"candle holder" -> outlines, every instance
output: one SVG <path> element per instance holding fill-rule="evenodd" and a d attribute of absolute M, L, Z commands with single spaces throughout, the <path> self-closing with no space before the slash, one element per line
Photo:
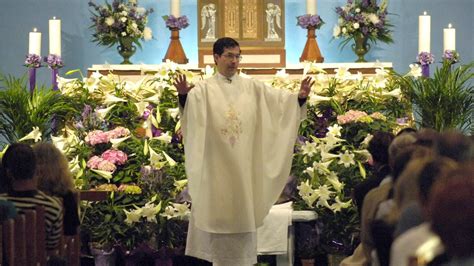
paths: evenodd
<path fill-rule="evenodd" d="M 63 62 L 61 56 L 60 56 L 53 54 L 49 54 L 48 56 L 44 58 L 44 60 L 48 65 L 52 72 L 52 84 L 53 90 L 58 90 L 57 81 L 58 69 L 62 67 L 63 67 Z"/>
<path fill-rule="evenodd" d="M 316 40 L 316 30 L 320 28 L 324 23 L 320 16 L 318 15 L 305 14 L 297 17 L 297 25 L 307 30 L 308 34 L 307 35 L 307 40 L 303 51 L 300 58 L 300 62 L 309 61 L 314 61 L 318 63 L 324 62 L 324 57 L 322 57 L 319 47 Z"/>
<path fill-rule="evenodd" d="M 29 81 L 30 91 L 30 95 L 33 95 L 36 85 L 36 69 L 40 67 L 41 67 L 41 56 L 40 56 L 36 54 L 27 54 L 25 62 L 25 66 L 29 68 Z"/>
<path fill-rule="evenodd" d="M 166 26 L 170 29 L 171 33 L 170 42 L 165 58 L 163 58 L 163 62 L 169 60 L 179 64 L 185 64 L 189 61 L 185 54 L 184 50 L 181 44 L 179 35 L 179 31 L 189 26 L 189 21 L 187 16 L 183 16 L 175 17 L 173 14 L 168 16 L 163 16 Z"/>
<path fill-rule="evenodd" d="M 300 62 L 309 61 L 314 61 L 318 63 L 320 63 L 324 62 L 324 58 L 321 54 L 316 38 L 316 32 L 315 34 L 316 29 L 314 27 L 310 27 L 306 30 L 308 30 L 307 39 L 304 49 L 301 55 L 299 60 Z"/>
<path fill-rule="evenodd" d="M 434 61 L 434 56 L 432 53 L 428 52 L 421 52 L 417 57 L 417 61 L 421 66 L 422 72 L 422 76 L 427 78 L 430 76 L 429 65 L 433 63 Z"/>
<path fill-rule="evenodd" d="M 189 60 L 188 59 L 185 54 L 184 50 L 181 44 L 179 34 L 179 29 L 177 28 L 172 28 L 171 31 L 171 36 L 170 38 L 171 40 L 165 56 L 163 59 L 163 62 L 166 62 L 166 60 L 169 60 L 179 64 L 187 64 Z"/>

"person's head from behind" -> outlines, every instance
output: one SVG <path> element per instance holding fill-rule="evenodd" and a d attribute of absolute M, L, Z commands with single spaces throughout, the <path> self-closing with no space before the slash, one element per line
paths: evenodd
<path fill-rule="evenodd" d="M 241 58 L 241 52 L 239 44 L 236 40 L 226 37 L 218 39 L 214 44 L 213 49 L 213 53 L 215 64 L 216 62 L 218 72 L 223 75 L 227 77 L 231 77 L 237 72 Z"/>
<path fill-rule="evenodd" d="M 440 136 L 439 132 L 433 129 L 429 128 L 421 128 L 416 134 L 416 136 L 417 140 L 415 144 L 417 145 L 426 147 L 431 148 L 435 146 Z"/>
<path fill-rule="evenodd" d="M 36 155 L 37 161 L 37 165 L 35 174 L 38 181 L 38 189 L 52 195 L 62 195 L 74 189 L 73 178 L 69 168 L 67 159 L 60 150 L 50 143 L 40 143 L 33 146 L 33 149 Z"/>
<path fill-rule="evenodd" d="M 12 182 L 24 180 L 29 180 L 33 179 L 35 171 L 36 165 L 36 158 L 33 149 L 29 145 L 20 143 L 15 143 L 8 147 L 2 159 L 2 163 L 6 176 L 11 179 Z"/>
<path fill-rule="evenodd" d="M 387 132 L 378 131 L 374 133 L 374 134 L 368 145 L 368 150 L 370 153 L 375 163 L 382 164 L 388 164 L 389 160 L 389 155 L 388 150 L 391 143 L 394 138 L 394 134 Z"/>
<path fill-rule="evenodd" d="M 464 162 L 469 161 L 474 159 L 474 145 L 472 139 L 458 131 L 448 131 L 441 134 L 435 146 L 435 149 L 438 154 L 442 156 L 448 157 L 458 162 Z"/>
<path fill-rule="evenodd" d="M 393 172 L 396 156 L 397 158 L 398 154 L 405 150 L 407 147 L 412 146 L 416 142 L 416 138 L 414 134 L 412 133 L 404 133 L 394 138 L 390 144 L 388 151 L 389 161 L 389 163 Z"/>
<path fill-rule="evenodd" d="M 466 258 L 474 256 L 474 175 L 474 167 L 468 163 L 459 168 L 448 173 L 445 178 L 442 178 L 435 183 L 430 194 L 429 203 L 431 218 L 431 223 L 433 231 L 439 235 L 445 247 L 448 254 L 455 257 Z"/>
<path fill-rule="evenodd" d="M 438 180 L 445 177 L 448 172 L 455 170 L 459 166 L 456 162 L 449 158 L 445 157 L 436 157 L 426 163 L 420 173 L 418 178 L 419 196 L 420 202 L 425 209 L 428 207 L 428 201 L 432 186 Z"/>

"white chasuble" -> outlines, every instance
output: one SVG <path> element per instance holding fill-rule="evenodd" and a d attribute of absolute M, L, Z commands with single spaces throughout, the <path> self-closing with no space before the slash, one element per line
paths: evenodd
<path fill-rule="evenodd" d="M 290 171 L 294 144 L 297 137 L 297 132 L 300 122 L 306 111 L 305 106 L 300 108 L 296 94 L 287 91 L 274 89 L 257 80 L 244 78 L 236 75 L 229 80 L 219 74 L 211 78 L 199 82 L 188 94 L 185 106 L 182 112 L 182 129 L 184 138 L 186 171 L 189 182 L 189 192 L 192 199 L 192 214 L 195 227 L 203 231 L 213 233 L 235 233 L 256 232 L 283 189 Z"/>

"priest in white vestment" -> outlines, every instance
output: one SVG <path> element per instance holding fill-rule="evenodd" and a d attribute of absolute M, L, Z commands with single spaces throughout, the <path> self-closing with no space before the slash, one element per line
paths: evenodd
<path fill-rule="evenodd" d="M 186 160 L 185 164 L 192 204 L 186 249 L 187 255 L 210 261 L 215 265 L 251 265 L 257 263 L 256 240 L 256 231 L 282 191 L 290 171 L 294 146 L 300 122 L 305 116 L 306 109 L 304 104 L 314 82 L 309 76 L 303 80 L 298 94 L 283 90 L 274 89 L 257 80 L 240 77 L 237 72 L 241 56 L 239 44 L 231 38 L 221 38 L 214 43 L 213 52 L 218 74 L 193 86 L 187 83 L 184 75 L 178 77 L 175 84 L 178 91 L 182 117 L 181 123 L 183 134 Z"/>

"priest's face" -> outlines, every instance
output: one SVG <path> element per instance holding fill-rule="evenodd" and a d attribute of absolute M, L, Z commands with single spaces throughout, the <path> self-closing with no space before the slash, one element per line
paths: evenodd
<path fill-rule="evenodd" d="M 222 55 L 214 54 L 214 58 L 216 63 L 218 72 L 223 75 L 227 77 L 231 77 L 237 72 L 241 58 L 240 53 L 241 53 L 239 45 L 234 47 L 228 48 L 224 48 Z"/>

